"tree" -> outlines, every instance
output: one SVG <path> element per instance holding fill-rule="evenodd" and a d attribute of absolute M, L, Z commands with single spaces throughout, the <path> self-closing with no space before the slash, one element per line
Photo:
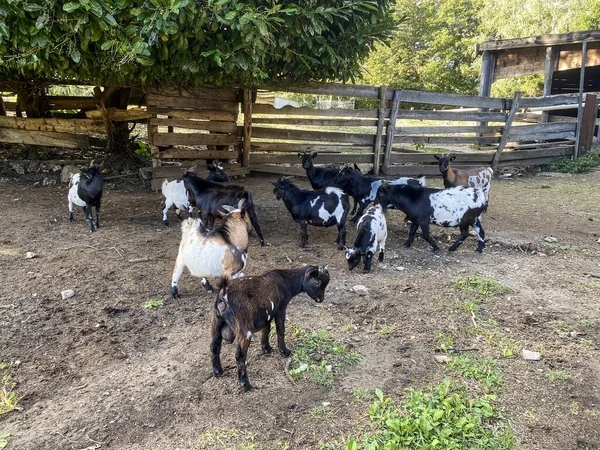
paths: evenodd
<path fill-rule="evenodd" d="M 71 80 L 99 84 L 154 82 L 174 84 L 206 84 L 229 85 L 285 80 L 299 82 L 321 80 L 348 80 L 358 75 L 361 61 L 370 51 L 375 43 L 386 39 L 394 27 L 389 0 L 333 0 L 322 6 L 312 0 L 300 0 L 292 3 L 273 0 L 202 0 L 5 0 L 0 8 L 0 78 L 9 80 L 30 79 Z"/>

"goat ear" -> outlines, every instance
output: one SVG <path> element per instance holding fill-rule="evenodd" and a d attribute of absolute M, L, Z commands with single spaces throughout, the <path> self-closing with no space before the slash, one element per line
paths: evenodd
<path fill-rule="evenodd" d="M 328 265 L 327 263 L 323 268 L 323 270 L 322 270 L 325 275 L 329 276 Z"/>
<path fill-rule="evenodd" d="M 242 210 L 243 208 L 244 202 L 245 204 L 246 199 L 240 199 L 238 203 L 237 208 L 238 209 Z"/>
<path fill-rule="evenodd" d="M 305 278 L 315 277 L 318 275 L 319 269 L 319 268 L 314 266 L 310 266 L 305 273 Z"/>
<path fill-rule="evenodd" d="M 313 160 L 318 154 L 317 152 L 313 152 L 312 155 Z"/>
<path fill-rule="evenodd" d="M 456 156 L 452 156 L 450 159 L 450 161 L 454 161 L 456 158 Z"/>
<path fill-rule="evenodd" d="M 209 171 L 213 171 L 216 170 L 216 164 L 212 163 L 211 163 L 207 166 Z"/>
<path fill-rule="evenodd" d="M 301 158 L 305 155 L 302 153 L 298 152 L 299 159 L 300 158 Z"/>
<path fill-rule="evenodd" d="M 229 205 L 221 205 L 219 212 L 221 215 L 225 216 L 229 214 L 234 211 L 235 211 L 235 208 L 234 208 Z"/>
<path fill-rule="evenodd" d="M 438 155 L 434 155 L 436 154 L 433 155 L 435 159 L 439 161 L 440 160 L 440 156 Z"/>
<path fill-rule="evenodd" d="M 278 184 L 278 182 L 271 182 L 273 181 L 270 182 L 273 186 L 278 187 L 279 187 Z"/>
<path fill-rule="evenodd" d="M 187 171 L 195 173 L 197 168 L 197 165 L 193 165 L 195 166 L 190 167 Z"/>

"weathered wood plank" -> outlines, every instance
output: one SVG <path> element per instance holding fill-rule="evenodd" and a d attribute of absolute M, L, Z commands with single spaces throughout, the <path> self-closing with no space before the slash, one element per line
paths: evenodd
<path fill-rule="evenodd" d="M 556 106 L 573 105 L 578 103 L 578 99 L 576 95 L 566 94 L 562 94 L 560 95 L 555 95 L 544 97 L 530 97 L 524 98 L 520 100 L 519 104 L 521 108 L 536 108 Z"/>
<path fill-rule="evenodd" d="M 536 47 L 541 46 L 545 47 L 560 44 L 567 44 L 580 43 L 586 40 L 600 40 L 600 30 L 593 30 L 589 31 L 584 31 L 561 34 L 551 34 L 541 35 L 524 38 L 497 40 L 487 42 L 477 45 L 477 52 L 482 52 L 488 50 L 501 50 L 513 48 L 517 48 Z"/>
<path fill-rule="evenodd" d="M 50 110 L 65 109 L 76 109 L 89 110 L 97 108 L 97 103 L 95 97 L 71 96 L 47 96 L 48 104 Z"/>
<path fill-rule="evenodd" d="M 370 98 L 378 98 L 378 88 L 376 87 L 365 85 L 356 85 L 336 83 L 311 83 L 301 86 L 291 86 L 286 84 L 276 85 L 270 85 L 264 86 L 264 88 L 273 91 L 280 91 L 321 95 L 329 95 L 349 97 Z"/>
<path fill-rule="evenodd" d="M 288 105 L 278 109 L 271 105 L 263 104 L 255 104 L 253 107 L 253 111 L 254 115 L 258 114 L 275 115 L 319 116 L 336 117 L 352 117 L 356 118 L 360 117 L 369 118 L 377 118 L 377 110 L 356 110 L 336 109 L 320 110 L 307 107 L 295 107 Z"/>
<path fill-rule="evenodd" d="M 239 158 L 239 152 L 235 151 L 217 150 L 203 150 L 181 149 L 174 148 L 159 152 L 158 158 L 163 159 L 222 159 L 226 160 Z"/>
<path fill-rule="evenodd" d="M 238 139 L 237 135 L 225 134 L 190 133 L 157 133 L 154 137 L 154 144 L 158 146 L 164 146 L 179 145 L 183 146 L 204 145 L 235 145 L 238 143 Z"/>
<path fill-rule="evenodd" d="M 207 120 L 203 121 L 179 119 L 162 119 L 154 118 L 149 120 L 149 124 L 165 127 L 167 126 L 171 127 L 180 128 L 202 130 L 237 134 L 238 130 L 238 126 L 235 122 L 223 121 L 217 121 Z"/>
<path fill-rule="evenodd" d="M 395 144 L 400 143 L 413 143 L 434 144 L 478 144 L 495 143 L 500 141 L 500 136 L 487 136 L 483 137 L 463 136 L 423 136 L 413 135 L 411 136 L 395 136 L 393 141 Z"/>
<path fill-rule="evenodd" d="M 373 145 L 376 136 L 365 134 L 353 134 L 334 132 L 311 131 L 284 129 L 260 127 L 252 127 L 253 138 L 274 139 L 304 141 L 317 141 L 347 143 Z"/>
<path fill-rule="evenodd" d="M 385 147 L 382 164 L 382 172 L 387 175 L 388 173 L 387 169 L 388 169 L 391 163 L 391 154 L 393 149 L 395 129 L 397 125 L 397 119 L 402 95 L 401 90 L 395 89 L 397 90 L 393 90 L 393 98 L 386 129 L 386 134 Z"/>
<path fill-rule="evenodd" d="M 239 104 L 236 102 L 230 102 L 217 100 L 201 99 L 182 97 L 174 97 L 158 95 L 152 94 L 154 95 L 148 95 L 146 102 L 148 106 L 163 108 L 189 108 L 193 110 L 206 111 L 206 110 L 223 111 L 227 112 L 233 115 L 237 115 L 239 108 Z"/>
<path fill-rule="evenodd" d="M 315 161 L 316 165 L 323 164 L 332 164 L 343 165 L 349 163 L 373 163 L 373 154 L 350 155 L 348 154 L 319 154 Z M 282 155 L 272 154 L 265 154 L 253 153 L 251 157 L 252 164 L 264 164 L 268 163 L 273 164 L 295 164 L 300 163 L 300 158 L 295 154 Z"/>
<path fill-rule="evenodd" d="M 204 177 L 209 173 L 205 166 L 206 161 L 202 158 L 194 161 L 184 161 L 181 166 L 164 166 L 156 168 L 153 168 L 153 178 L 164 178 L 175 179 L 181 177 L 190 167 L 197 166 L 195 171 L 199 176 Z M 228 174 L 242 167 L 238 164 L 224 164 L 224 169 Z"/>
<path fill-rule="evenodd" d="M 438 105 L 462 107 L 487 108 L 492 109 L 507 109 L 507 100 L 502 98 L 497 98 L 477 96 L 469 96 L 457 94 L 450 94 L 409 90 L 402 90 L 402 102 L 433 104 Z"/>
<path fill-rule="evenodd" d="M 501 154 L 507 142 L 510 131 L 511 125 L 515 117 L 518 110 L 521 96 L 521 92 L 516 92 L 513 98 L 510 111 L 508 116 L 504 130 L 497 149 L 494 155 L 492 163 L 492 167 L 495 172 L 497 170 L 499 159 L 500 161 Z"/>
<path fill-rule="evenodd" d="M 252 99 L 252 89 L 245 88 L 243 92 L 243 102 L 242 106 L 244 115 L 243 134 L 243 143 L 241 161 L 243 167 L 249 167 L 252 132 L 252 112 L 253 108 Z"/>
<path fill-rule="evenodd" d="M 524 141 L 545 141 L 555 139 L 567 139 L 575 137 L 575 131 L 570 131 L 568 132 L 542 133 L 531 134 L 527 134 L 520 136 L 510 136 L 509 141 L 515 141 L 519 142 Z M 506 146 L 510 146 L 508 141 L 506 145 Z"/>
<path fill-rule="evenodd" d="M 381 150 L 383 138 L 383 133 L 384 127 L 386 123 L 386 116 L 385 112 L 387 89 L 386 85 L 379 88 L 379 99 L 378 116 L 376 133 L 376 137 L 374 145 L 374 149 L 373 170 L 374 175 L 379 175 L 381 163 Z"/>
<path fill-rule="evenodd" d="M 504 128 L 503 126 L 418 126 L 414 127 L 396 127 L 396 136 L 410 134 L 455 134 L 478 133 L 501 133 Z"/>
<path fill-rule="evenodd" d="M 505 161 L 526 160 L 539 158 L 556 157 L 561 156 L 568 155 L 573 153 L 573 145 L 567 147 L 562 147 L 542 149 L 528 150 L 520 150 L 505 152 L 503 155 L 502 160 Z"/>
<path fill-rule="evenodd" d="M 285 153 L 308 152 L 343 153 L 366 152 L 373 153 L 373 146 L 345 145 L 319 145 L 309 144 L 287 143 L 253 142 L 251 145 L 251 152 L 281 152 Z"/>
<path fill-rule="evenodd" d="M 111 121 L 120 122 L 132 122 L 136 121 L 150 119 L 155 115 L 141 108 L 132 108 L 125 110 L 114 108 L 107 108 L 108 116 Z M 97 109 L 93 109 L 95 110 L 86 111 L 86 117 L 89 119 L 101 119 L 103 114 Z"/>
<path fill-rule="evenodd" d="M 23 130 L 0 128 L 0 142 L 18 144 L 73 148 L 90 148 L 90 141 L 87 135 L 81 134 L 61 133 Z"/>
<path fill-rule="evenodd" d="M 174 97 L 182 97 L 196 99 L 206 99 L 223 101 L 228 102 L 237 102 L 238 89 L 232 88 L 203 87 L 195 88 L 158 87 L 146 87 L 145 91 L 149 96 L 156 95 Z"/>
<path fill-rule="evenodd" d="M 487 153 L 453 153 L 456 159 L 452 166 L 469 165 L 476 165 L 491 164 L 493 157 L 493 153 Z M 395 164 L 422 163 L 429 163 L 437 165 L 438 163 L 434 156 L 436 154 L 430 153 L 418 153 L 404 154 L 394 153 L 392 156 L 392 163 Z"/>
<path fill-rule="evenodd" d="M 236 122 L 236 115 L 223 111 L 205 111 L 183 110 L 149 106 L 147 111 L 152 114 L 162 115 L 174 118 L 204 120 L 227 121 Z"/>
<path fill-rule="evenodd" d="M 417 110 L 407 110 L 401 109 L 398 114 L 398 119 L 436 120 L 452 121 L 461 122 L 465 121 L 480 122 L 505 122 L 507 117 L 507 113 L 489 112 L 457 111 L 439 111 Z"/>
<path fill-rule="evenodd" d="M 106 133 L 104 122 L 96 120 L 86 119 L 68 119 L 46 118 L 21 118 L 9 116 L 0 116 L 0 127 L 7 128 L 34 131 L 56 132 L 79 133 Z"/>
<path fill-rule="evenodd" d="M 499 167 L 512 166 L 536 166 L 548 164 L 557 159 L 557 157 L 550 157 L 546 158 L 521 159 L 515 160 L 504 160 L 500 161 L 498 165 Z"/>
<path fill-rule="evenodd" d="M 300 167 L 288 167 L 275 165 L 259 164 L 250 164 L 249 168 L 251 172 L 265 173 L 269 173 L 283 175 L 289 175 L 302 177 L 306 177 L 306 171 Z"/>
<path fill-rule="evenodd" d="M 528 135 L 548 133 L 565 132 L 575 132 L 576 127 L 576 123 L 563 123 L 560 122 L 556 123 L 548 123 L 532 125 L 526 125 L 512 126 L 509 133 L 509 138 L 520 137 L 527 137 Z"/>
<path fill-rule="evenodd" d="M 595 94 L 586 94 L 585 101 L 585 105 L 583 111 L 580 138 L 578 144 L 577 154 L 581 155 L 590 150 L 593 142 L 595 123 L 598 111 L 596 104 L 597 98 Z"/>
<path fill-rule="evenodd" d="M 377 120 L 346 119 L 317 119 L 295 118 L 277 118 L 273 117 L 263 118 L 259 118 L 253 117 L 253 123 L 258 124 L 285 125 L 319 126 L 330 127 L 347 127 L 370 126 L 377 126 Z"/>
<path fill-rule="evenodd" d="M 507 144 L 507 148 L 511 148 L 518 151 L 530 149 L 539 149 L 554 148 L 573 147 L 575 144 L 574 140 L 565 140 L 561 142 L 542 142 L 526 144 L 510 145 Z"/>

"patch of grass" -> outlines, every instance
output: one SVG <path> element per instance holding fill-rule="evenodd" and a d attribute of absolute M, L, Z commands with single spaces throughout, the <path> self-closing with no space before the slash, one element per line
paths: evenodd
<path fill-rule="evenodd" d="M 580 339 L 579 342 L 585 346 L 591 348 L 596 348 L 596 343 L 594 340 L 590 339 Z"/>
<path fill-rule="evenodd" d="M 545 171 L 568 173 L 584 173 L 600 165 L 600 147 L 597 147 L 590 150 L 578 159 L 574 160 L 569 157 L 563 157 L 541 168 Z"/>
<path fill-rule="evenodd" d="M 492 297 L 512 292 L 512 290 L 506 286 L 494 280 L 477 277 L 469 277 L 467 278 L 459 278 L 455 283 L 455 288 L 465 292 L 475 293 L 483 297 Z"/>
<path fill-rule="evenodd" d="M 453 348 L 454 346 L 454 339 L 452 335 L 441 332 L 443 333 L 437 333 L 436 338 L 439 343 L 439 347 L 444 353 L 448 353 L 448 348 Z"/>
<path fill-rule="evenodd" d="M 563 252 L 568 252 L 576 250 L 575 248 L 569 245 L 547 242 L 543 242 L 542 247 L 545 252 L 549 254 L 555 254 Z"/>
<path fill-rule="evenodd" d="M 379 330 L 379 333 L 384 336 L 389 336 L 395 334 L 398 330 L 398 326 L 394 324 L 395 325 L 382 325 Z"/>
<path fill-rule="evenodd" d="M 579 411 L 579 406 L 578 402 L 574 401 L 573 401 L 570 406 L 569 410 L 570 414 L 575 415 L 577 415 Z"/>
<path fill-rule="evenodd" d="M 323 420 L 327 420 L 329 421 L 333 419 L 337 416 L 336 412 L 331 409 L 330 407 L 326 406 L 318 406 L 311 409 L 310 414 L 313 419 Z"/>
<path fill-rule="evenodd" d="M 548 323 L 550 327 L 551 327 L 556 330 L 567 332 L 573 331 L 573 327 L 565 321 L 561 320 L 553 320 Z"/>
<path fill-rule="evenodd" d="M 535 413 L 531 410 L 527 410 L 523 415 L 529 419 L 535 421 L 536 419 Z"/>
<path fill-rule="evenodd" d="M 581 328 L 591 328 L 595 327 L 595 321 L 591 319 L 587 318 L 581 318 L 577 323 L 578 327 Z"/>
<path fill-rule="evenodd" d="M 570 375 L 561 370 L 548 370 L 550 371 L 544 373 L 544 377 L 548 380 L 553 383 L 560 383 L 570 379 L 571 377 Z"/>
<path fill-rule="evenodd" d="M 159 308 L 164 306 L 164 300 L 155 300 L 151 299 L 147 301 L 143 306 L 144 309 L 152 309 Z"/>
<path fill-rule="evenodd" d="M 518 354 L 521 348 L 520 342 L 505 335 L 501 332 L 497 330 L 489 330 L 482 327 L 467 326 L 463 328 L 467 335 L 476 336 L 480 336 L 484 338 L 488 346 L 499 351 L 500 355 L 505 358 L 511 358 Z"/>
<path fill-rule="evenodd" d="M 491 358 L 479 358 L 466 354 L 454 356 L 446 366 L 449 371 L 455 374 L 463 376 L 477 381 L 483 384 L 487 390 L 494 391 L 502 387 L 503 383 L 503 378 L 497 366 L 497 361 Z"/>
<path fill-rule="evenodd" d="M 292 354 L 292 368 L 289 374 L 296 379 L 306 379 L 318 385 L 330 388 L 333 384 L 335 374 L 350 365 L 357 363 L 361 356 L 356 352 L 351 351 L 343 344 L 337 341 L 323 331 L 311 332 L 293 326 L 292 331 L 294 338 L 294 346 Z"/>
<path fill-rule="evenodd" d="M 16 382 L 12 381 L 10 375 L 4 375 L 0 387 L 0 415 L 10 412 L 14 410 L 21 409 L 18 405 L 20 399 L 17 395 L 15 390 L 16 386 Z"/>
<path fill-rule="evenodd" d="M 11 435 L 8 433 L 1 433 L 0 436 L 0 449 L 4 449 L 8 444 L 8 439 Z"/>
<path fill-rule="evenodd" d="M 351 438 L 347 445 L 347 450 L 367 449 L 371 450 L 396 449 L 457 449 L 470 448 L 508 450 L 516 448 L 516 439 L 513 432 L 503 420 L 494 404 L 495 395 L 484 395 L 477 398 L 469 398 L 469 393 L 463 388 L 452 384 L 447 378 L 442 385 L 420 390 L 408 390 L 404 402 L 397 406 L 390 397 L 385 398 L 381 390 L 376 390 L 377 398 L 370 408 L 370 415 L 375 431 L 367 434 L 360 439 Z"/>
<path fill-rule="evenodd" d="M 372 391 L 364 388 L 359 387 L 354 389 L 352 393 L 355 398 L 359 400 L 364 402 L 368 402 L 372 401 L 374 395 Z"/>
<path fill-rule="evenodd" d="M 213 430 L 209 429 L 205 430 L 197 441 L 189 446 L 189 450 L 216 449 L 222 449 L 226 448 L 232 450 L 236 449 L 243 450 L 258 450 L 260 447 L 254 442 L 256 438 L 256 433 L 246 432 L 233 428 L 228 430 Z"/>

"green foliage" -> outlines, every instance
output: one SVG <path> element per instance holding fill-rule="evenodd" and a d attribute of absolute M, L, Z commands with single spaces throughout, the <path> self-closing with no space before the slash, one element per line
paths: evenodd
<path fill-rule="evenodd" d="M 149 146 L 143 141 L 137 140 L 138 147 L 135 151 L 135 153 L 146 158 L 151 159 L 152 155 Z"/>
<path fill-rule="evenodd" d="M 359 400 L 364 402 L 368 402 L 372 400 L 373 398 L 373 393 L 371 390 L 359 387 L 358 387 L 354 389 L 352 393 L 355 398 Z"/>
<path fill-rule="evenodd" d="M 468 355 L 458 355 L 453 357 L 451 361 L 446 366 L 450 372 L 475 380 L 483 384 L 487 390 L 495 391 L 503 385 L 503 378 L 498 369 L 496 360 L 489 358 L 478 358 Z"/>
<path fill-rule="evenodd" d="M 334 379 L 334 373 L 350 365 L 357 363 L 360 358 L 359 354 L 348 350 L 346 346 L 340 343 L 322 331 L 316 332 L 311 332 L 295 327 L 292 330 L 295 339 L 295 343 L 292 355 L 292 368 L 289 373 L 296 379 L 306 379 L 315 384 L 329 388 L 332 387 Z"/>
<path fill-rule="evenodd" d="M 8 433 L 1 433 L 0 436 L 0 449 L 4 449 L 8 444 L 8 439 L 11 435 Z"/>
<path fill-rule="evenodd" d="M 543 170 L 552 172 L 573 173 L 585 173 L 598 166 L 600 166 L 600 147 L 595 147 L 587 152 L 579 158 L 574 160 L 569 157 L 563 157 L 543 167 Z"/>
<path fill-rule="evenodd" d="M 467 278 L 459 278 L 455 283 L 455 287 L 460 290 L 463 291 L 477 294 L 484 297 L 493 297 L 497 295 L 500 295 L 511 292 L 511 289 L 494 280 L 476 277 L 469 277 Z"/>
<path fill-rule="evenodd" d="M 544 377 L 551 382 L 555 383 L 559 383 L 564 382 L 572 378 L 571 377 L 571 376 L 565 372 L 561 370 L 548 370 L 550 371 L 544 373 Z"/>
<path fill-rule="evenodd" d="M 516 447 L 516 441 L 513 433 L 509 427 L 501 421 L 501 417 L 494 404 L 495 396 L 485 395 L 475 399 L 470 399 L 467 392 L 446 379 L 442 385 L 428 389 L 408 391 L 404 404 L 396 406 L 390 397 L 385 398 L 380 390 L 376 391 L 377 399 L 370 408 L 370 418 L 378 429 L 376 433 L 368 434 L 360 441 L 351 439 L 347 446 L 348 450 L 432 449 L 436 448 L 448 450 L 471 449 L 496 449 L 508 450 Z"/>
<path fill-rule="evenodd" d="M 15 387 L 16 389 L 16 382 L 12 381 L 10 375 L 4 375 L 0 384 L 0 415 L 10 412 L 16 409 L 21 409 L 18 405 L 20 398 L 16 394 Z"/>
<path fill-rule="evenodd" d="M 0 79 L 33 79 L 76 80 L 89 83 L 152 82 L 220 85 L 281 80 L 301 81 L 334 79 L 347 80 L 358 75 L 361 62 L 377 42 L 384 41 L 395 26 L 389 0 L 333 0 L 321 5 L 317 2 L 306 0 L 296 2 L 221 0 L 5 0 L 0 7 Z"/>
<path fill-rule="evenodd" d="M 143 306 L 144 309 L 152 309 L 159 308 L 164 306 L 164 300 L 155 300 L 151 299 L 147 301 Z"/>

